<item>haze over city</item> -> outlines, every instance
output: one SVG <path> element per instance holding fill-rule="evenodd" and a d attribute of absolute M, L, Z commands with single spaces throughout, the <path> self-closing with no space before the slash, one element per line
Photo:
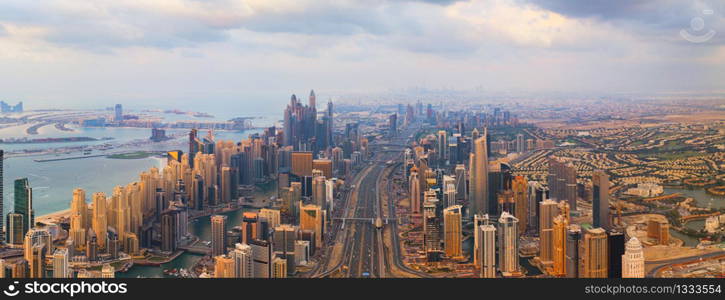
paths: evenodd
<path fill-rule="evenodd" d="M 725 256 L 725 2 L 677 0 L 588 1 L 538 0 L 71 0 L 0 1 L 0 288 L 6 296 L 138 298 L 161 292 L 165 298 L 254 297 L 255 292 L 274 297 L 280 291 L 294 291 L 300 295 L 379 297 L 401 290 L 409 298 L 462 291 L 505 291 L 507 298 L 541 297 L 541 291 L 568 298 L 572 295 L 722 296 Z M 398 280 L 332 280 L 341 278 Z"/>
<path fill-rule="evenodd" d="M 129 107 L 149 106 L 149 102 L 191 104 L 202 99 L 226 103 L 276 100 L 312 86 L 329 97 L 360 93 L 403 91 L 413 88 L 436 90 L 472 90 L 483 95 L 502 92 L 621 93 L 722 92 L 721 80 L 725 75 L 725 4 L 721 1 L 568 1 L 546 0 L 447 1 L 385 0 L 363 1 L 290 0 L 210 1 L 178 0 L 138 1 L 31 1 L 12 0 L 0 2 L 0 87 L 6 100 L 26 100 L 31 109 L 53 104 L 61 108 L 77 108 L 91 102 L 107 105 L 122 101 Z M 679 34 L 683 28 L 695 36 L 716 32 L 707 42 L 693 44 Z M 693 18 L 701 18 L 702 27 L 691 28 Z"/>

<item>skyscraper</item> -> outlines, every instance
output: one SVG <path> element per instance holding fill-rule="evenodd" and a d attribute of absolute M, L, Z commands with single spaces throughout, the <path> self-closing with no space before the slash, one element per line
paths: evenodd
<path fill-rule="evenodd" d="M 389 126 L 388 124 L 389 136 L 392 137 L 393 137 L 397 135 L 397 114 L 393 114 L 389 116 Z"/>
<path fill-rule="evenodd" d="M 439 164 L 437 165 L 442 166 L 447 165 L 448 153 L 447 154 L 448 147 L 447 132 L 444 130 L 440 130 L 439 132 L 438 130 L 437 141 L 437 152 L 439 159 Z"/>
<path fill-rule="evenodd" d="M 454 205 L 443 210 L 444 228 L 444 239 L 445 253 L 447 256 L 452 258 L 457 257 L 462 257 L 462 206 L 458 205 Z"/>
<path fill-rule="evenodd" d="M 474 151 L 471 155 L 470 162 L 470 174 L 471 178 L 469 203 L 471 204 L 471 209 L 473 213 L 486 213 L 490 210 L 487 205 L 488 193 L 488 173 L 487 140 L 486 136 L 487 129 L 484 129 L 484 135 L 474 141 Z"/>
<path fill-rule="evenodd" d="M 488 224 L 475 227 L 478 233 L 479 238 L 477 242 L 478 254 L 479 259 L 480 277 L 485 278 L 496 278 L 496 260 L 495 256 L 496 252 L 495 246 L 496 232 L 496 228 L 492 225 Z"/>
<path fill-rule="evenodd" d="M 107 202 L 105 193 L 100 192 L 93 194 L 93 206 L 92 223 L 92 227 L 96 233 L 98 237 L 98 246 L 103 249 L 107 248 L 106 247 L 107 233 L 107 217 L 106 208 Z"/>
<path fill-rule="evenodd" d="M 542 201 L 539 205 L 540 209 L 539 218 L 539 222 L 540 252 L 539 256 L 542 263 L 549 264 L 553 262 L 553 223 L 554 219 L 558 213 L 557 210 L 557 202 L 550 199 Z"/>
<path fill-rule="evenodd" d="M 16 179 L 14 183 L 14 212 L 23 216 L 22 221 L 23 226 L 22 229 L 22 236 L 35 224 L 34 218 L 33 201 L 32 189 L 27 178 Z"/>
<path fill-rule="evenodd" d="M 225 237 L 226 223 L 227 217 L 223 215 L 215 215 L 211 217 L 212 231 L 212 256 L 217 256 L 225 254 L 226 250 Z"/>
<path fill-rule="evenodd" d="M 271 278 L 286 278 L 287 276 L 287 260 L 284 259 L 279 257 L 275 257 L 272 261 L 272 271 Z"/>
<path fill-rule="evenodd" d="M 324 213 L 319 206 L 310 204 L 308 205 L 301 205 L 300 210 L 300 230 L 312 230 L 315 234 L 315 248 L 319 248 L 323 246 L 324 222 Z"/>
<path fill-rule="evenodd" d="M 272 248 L 269 242 L 260 240 L 252 240 L 249 245 L 252 250 L 253 259 L 252 259 L 254 278 L 269 278 L 272 274 Z"/>
<path fill-rule="evenodd" d="M 626 244 L 625 254 L 622 255 L 622 278 L 645 278 L 644 260 L 644 256 L 642 244 L 640 242 L 636 237 L 632 237 Z"/>
<path fill-rule="evenodd" d="M 77 219 L 78 221 L 75 228 L 71 222 L 71 231 L 77 231 L 81 230 L 87 231 L 90 225 L 89 222 L 90 219 L 88 215 L 88 206 L 85 199 L 86 199 L 85 192 L 83 189 L 77 188 L 73 190 L 71 206 L 71 217 L 78 215 Z"/>
<path fill-rule="evenodd" d="M 18 245 L 23 243 L 24 234 L 23 231 L 23 215 L 18 213 L 9 213 L 6 217 L 7 230 L 6 233 L 7 238 L 6 241 L 9 244 Z"/>
<path fill-rule="evenodd" d="M 456 198 L 459 200 L 465 200 L 467 197 L 467 186 L 466 182 L 467 182 L 465 165 L 461 164 L 457 164 L 455 170 L 455 174 Z"/>
<path fill-rule="evenodd" d="M 482 242 L 481 240 L 482 236 L 479 233 L 478 227 L 485 225 L 489 225 L 490 220 L 488 214 L 482 215 L 475 214 L 473 217 L 474 238 L 474 243 L 472 251 L 472 255 L 474 259 L 474 264 L 480 265 L 479 259 L 480 250 L 479 246 Z"/>
<path fill-rule="evenodd" d="M 514 273 L 519 271 L 518 232 L 518 220 L 512 215 L 507 212 L 503 212 L 499 218 L 498 229 L 499 264 L 499 268 L 501 272 Z"/>
<path fill-rule="evenodd" d="M 607 236 L 606 231 L 602 228 L 590 228 L 585 231 L 579 247 L 579 278 L 608 278 L 608 259 Z"/>
<path fill-rule="evenodd" d="M 418 170 L 414 165 L 410 170 L 409 185 L 410 211 L 413 214 L 420 214 L 421 210 L 421 195 L 422 193 L 420 185 L 420 181 L 419 177 Z"/>
<path fill-rule="evenodd" d="M 274 256 L 283 257 L 287 260 L 288 271 L 291 275 L 295 272 L 296 260 L 296 254 L 295 243 L 300 233 L 299 227 L 287 224 L 283 224 L 274 228 L 273 241 L 273 246 Z"/>
<path fill-rule="evenodd" d="M 116 104 L 114 110 L 114 121 L 119 122 L 123 121 L 123 111 L 122 104 Z"/>
<path fill-rule="evenodd" d="M 436 213 L 437 199 L 433 198 L 426 198 L 423 209 L 423 227 L 424 231 L 423 236 L 424 249 L 429 260 L 436 260 L 440 253 L 440 222 Z"/>
<path fill-rule="evenodd" d="M 313 152 L 291 152 L 291 173 L 297 176 L 301 177 L 308 176 L 312 176 L 313 156 Z"/>
<path fill-rule="evenodd" d="M 234 266 L 235 261 L 230 257 L 225 255 L 218 255 L 214 257 L 214 278 L 235 278 L 235 264 Z"/>
<path fill-rule="evenodd" d="M 549 166 L 547 179 L 550 192 L 550 198 L 560 201 L 566 201 L 572 210 L 576 210 L 577 190 L 576 176 L 577 177 L 576 169 L 572 163 L 568 163 L 557 158 L 551 158 L 548 160 Z"/>
<path fill-rule="evenodd" d="M 569 225 L 567 232 L 566 247 L 566 278 L 578 278 L 579 272 L 579 242 L 581 239 L 581 228 L 578 224 Z"/>
<path fill-rule="evenodd" d="M 253 256 L 252 249 L 248 244 L 236 243 L 234 250 L 229 253 L 234 262 L 234 278 L 251 278 L 254 276 L 254 272 L 252 260 Z"/>
<path fill-rule="evenodd" d="M 525 151 L 525 147 L 523 134 L 517 134 L 516 137 L 516 152 L 518 153 L 522 153 Z"/>
<path fill-rule="evenodd" d="M 54 252 L 53 257 L 53 278 L 69 278 L 71 274 L 69 267 L 69 258 L 68 249 L 63 248 L 59 248 Z"/>
<path fill-rule="evenodd" d="M 563 215 L 557 215 L 553 221 L 553 241 L 552 239 L 553 248 L 552 252 L 553 258 L 553 270 L 552 275 L 562 277 L 566 275 L 566 249 L 568 221 Z"/>
<path fill-rule="evenodd" d="M 607 241 L 608 253 L 607 251 L 608 259 L 608 278 L 622 278 L 622 258 L 625 253 L 625 239 L 624 232 L 616 229 L 612 229 L 607 232 L 608 237 Z"/>
<path fill-rule="evenodd" d="M 281 224 L 281 220 L 280 211 L 281 210 L 275 209 L 264 208 L 259 211 L 258 217 L 261 218 L 267 219 L 270 228 L 275 228 Z"/>
<path fill-rule="evenodd" d="M 519 234 L 523 234 L 528 226 L 528 212 L 529 208 L 528 203 L 529 201 L 527 193 L 528 187 L 528 183 L 523 176 L 515 176 L 512 182 L 512 186 L 514 205 L 514 215 L 519 221 Z"/>
<path fill-rule="evenodd" d="M 603 228 L 606 230 L 611 229 L 609 209 L 609 177 L 603 170 L 595 170 L 592 175 L 593 199 L 592 203 L 593 209 L 593 226 Z"/>

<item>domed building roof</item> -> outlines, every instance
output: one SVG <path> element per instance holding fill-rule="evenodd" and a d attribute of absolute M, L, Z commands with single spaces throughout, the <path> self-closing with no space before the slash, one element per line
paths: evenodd
<path fill-rule="evenodd" d="M 642 249 L 642 245 L 640 241 L 635 237 L 632 237 L 626 244 L 626 249 L 629 251 L 639 251 Z"/>

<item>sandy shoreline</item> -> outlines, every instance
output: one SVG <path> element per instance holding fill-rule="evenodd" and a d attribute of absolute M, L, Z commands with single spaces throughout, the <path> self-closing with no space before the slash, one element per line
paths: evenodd
<path fill-rule="evenodd" d="M 69 217 L 70 215 L 70 208 L 69 208 L 67 209 L 66 209 L 47 214 L 35 217 L 36 221 L 36 222 L 40 222 L 50 220 L 54 220 L 63 217 Z"/>

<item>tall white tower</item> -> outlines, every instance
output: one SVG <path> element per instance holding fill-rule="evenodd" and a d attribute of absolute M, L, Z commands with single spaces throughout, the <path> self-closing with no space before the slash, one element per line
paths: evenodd
<path fill-rule="evenodd" d="M 622 278 L 645 278 L 644 265 L 644 259 L 643 248 L 640 242 L 636 237 L 632 237 L 626 244 L 625 248 L 625 252 L 622 256 Z"/>

